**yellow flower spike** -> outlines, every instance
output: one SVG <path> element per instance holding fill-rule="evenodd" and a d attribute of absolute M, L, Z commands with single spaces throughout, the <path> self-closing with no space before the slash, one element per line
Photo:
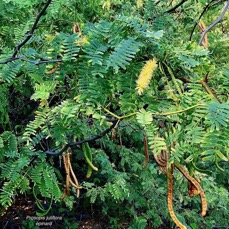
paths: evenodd
<path fill-rule="evenodd" d="M 136 80 L 137 85 L 136 89 L 139 95 L 140 95 L 144 92 L 142 91 L 147 88 L 150 82 L 153 75 L 154 70 L 157 68 L 157 64 L 155 59 L 151 60 L 148 60 L 142 69 L 137 81 Z"/>

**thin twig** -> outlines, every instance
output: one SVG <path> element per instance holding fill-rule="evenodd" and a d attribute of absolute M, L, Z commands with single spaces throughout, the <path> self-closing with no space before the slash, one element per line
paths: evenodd
<path fill-rule="evenodd" d="M 224 7 L 220 16 L 208 27 L 204 30 L 201 36 L 201 38 L 198 44 L 199 45 L 201 45 L 204 38 L 205 34 L 211 30 L 215 25 L 221 21 L 227 10 L 229 6 L 229 0 Z"/>
<path fill-rule="evenodd" d="M 216 100 L 220 103 L 223 103 L 221 101 L 211 89 L 207 83 L 206 78 L 205 78 L 200 82 L 201 84 L 210 95 Z"/>

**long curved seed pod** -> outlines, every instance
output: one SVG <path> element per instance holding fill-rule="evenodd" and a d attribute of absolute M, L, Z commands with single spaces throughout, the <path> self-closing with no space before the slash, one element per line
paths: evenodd
<path fill-rule="evenodd" d="M 156 156 L 154 153 L 153 155 L 157 163 L 160 167 L 160 170 L 163 172 L 161 173 L 167 174 L 167 171 L 168 167 L 167 169 L 168 154 L 165 150 L 162 150 L 160 155 Z"/>
<path fill-rule="evenodd" d="M 70 183 L 76 190 L 77 192 L 77 198 L 78 198 L 80 194 L 80 189 L 83 187 L 79 186 L 79 185 L 78 181 L 72 168 L 70 158 L 71 153 L 67 152 L 66 156 L 63 155 L 63 159 L 66 172 L 66 187 L 63 197 L 62 195 L 62 199 L 64 199 L 66 195 L 70 195 L 69 186 Z M 72 175 L 72 176 L 74 180 L 74 183 L 72 180 L 70 175 Z"/>
<path fill-rule="evenodd" d="M 64 167 L 65 167 L 66 177 L 66 186 L 67 188 L 67 167 L 66 156 L 64 155 L 62 155 L 63 159 Z M 66 188 L 65 188 L 64 192 L 61 198 L 63 201 L 65 198 L 67 193 L 66 192 Z"/>
<path fill-rule="evenodd" d="M 87 173 L 86 174 L 86 178 L 90 178 L 92 174 L 93 168 L 92 170 L 91 166 L 88 165 Z"/>
<path fill-rule="evenodd" d="M 98 168 L 93 165 L 92 162 L 91 162 L 85 152 L 84 154 L 85 158 L 88 164 L 94 171 L 98 171 Z"/>
<path fill-rule="evenodd" d="M 197 189 L 195 185 L 192 184 L 192 182 L 188 181 L 188 194 L 191 198 L 192 197 L 196 195 L 199 195 L 200 193 L 198 189 Z"/>
<path fill-rule="evenodd" d="M 72 168 L 71 163 L 70 165 L 69 168 L 70 166 L 70 171 L 75 183 L 78 188 L 82 188 L 79 186 L 78 179 L 76 177 L 76 176 Z"/>
<path fill-rule="evenodd" d="M 215 164 L 218 169 L 223 172 L 225 172 L 223 168 L 220 167 L 218 163 L 217 158 L 215 158 Z"/>
<path fill-rule="evenodd" d="M 33 186 L 33 194 L 35 198 L 35 200 L 37 207 L 43 212 L 37 212 L 36 214 L 39 216 L 45 216 L 50 210 L 52 206 L 53 199 L 53 195 L 51 195 L 51 201 L 49 206 L 48 209 L 43 208 L 43 207 L 38 198 L 37 197 L 36 193 L 35 192 L 35 186 Z"/>
<path fill-rule="evenodd" d="M 193 166 L 195 170 L 201 173 L 210 174 L 213 172 L 209 170 L 207 170 L 201 169 L 197 167 L 195 163 L 192 161 L 191 164 Z"/>
<path fill-rule="evenodd" d="M 50 75 L 55 73 L 57 69 L 60 64 L 60 63 L 57 62 L 54 67 L 54 68 L 49 71 L 45 72 L 45 74 Z"/>
<path fill-rule="evenodd" d="M 70 195 L 69 185 L 70 181 L 70 154 L 68 151 L 66 155 L 67 167 L 67 172 L 66 170 L 67 174 L 67 178 L 65 179 L 67 179 L 66 184 L 67 184 L 66 189 L 68 195 Z"/>
<path fill-rule="evenodd" d="M 89 143 L 84 143 L 82 146 L 84 156 L 88 164 L 94 171 L 98 171 L 98 168 L 93 165 L 91 159 L 90 161 L 90 157 L 91 153 L 90 148 L 88 144 Z"/>
<path fill-rule="evenodd" d="M 206 215 L 207 209 L 207 202 L 205 194 L 199 183 L 192 177 L 188 174 L 182 166 L 177 163 L 174 163 L 175 167 L 183 174 L 188 181 L 189 181 L 195 186 L 199 193 L 201 200 L 202 206 L 202 210 L 201 215 L 204 217 Z"/>
<path fill-rule="evenodd" d="M 76 196 L 78 199 L 80 195 L 80 189 L 83 188 L 78 186 L 72 181 L 71 177 L 69 181 L 71 185 L 75 188 L 77 193 Z"/>
<path fill-rule="evenodd" d="M 175 223 L 180 229 L 187 229 L 177 218 L 174 212 L 173 207 L 173 202 L 172 204 L 173 200 L 173 173 L 174 167 L 172 164 L 171 166 L 168 170 L 168 200 L 167 198 L 168 204 L 168 210 L 172 219 Z"/>
<path fill-rule="evenodd" d="M 71 177 L 69 181 L 72 186 L 76 188 L 77 196 L 78 199 L 80 194 L 80 189 L 83 187 L 80 187 L 78 181 L 72 168 L 71 163 L 69 165 L 70 171 L 75 183 L 74 184 L 72 180 L 71 179 Z"/>
<path fill-rule="evenodd" d="M 167 167 L 163 167 L 159 166 L 161 167 L 159 168 L 160 170 L 163 174 L 167 174 L 167 169 L 168 171 Z"/>
<path fill-rule="evenodd" d="M 82 187 L 77 185 L 77 183 L 76 185 L 70 177 L 70 180 L 69 181 L 72 186 L 77 189 L 82 189 Z"/>
<path fill-rule="evenodd" d="M 148 164 L 149 160 L 148 145 L 146 134 L 144 131 L 144 145 L 145 157 L 145 161 L 143 167 L 144 169 Z"/>
<path fill-rule="evenodd" d="M 165 159 L 161 157 L 161 155 L 156 156 L 154 153 L 153 155 L 158 165 L 162 167 L 166 167 L 167 162 L 164 160 Z"/>
<path fill-rule="evenodd" d="M 81 146 L 86 148 L 84 149 L 83 147 L 83 150 L 86 150 L 86 152 L 90 161 L 92 162 L 92 154 L 89 146 L 88 143 L 86 143 Z M 86 174 L 86 178 L 90 178 L 92 174 L 93 169 L 92 169 L 90 165 L 88 165 L 87 173 Z"/>
<path fill-rule="evenodd" d="M 198 24 L 199 27 L 200 37 L 206 28 L 206 26 L 202 20 L 200 20 Z M 206 33 L 203 39 L 202 44 L 205 49 L 209 48 L 208 47 L 208 42 L 207 33 Z"/>
<path fill-rule="evenodd" d="M 63 154 L 63 160 L 65 168 L 66 174 L 66 183 L 65 194 L 70 195 L 69 184 L 70 175 L 69 170 L 70 169 L 69 164 L 69 153 L 67 153 L 65 157 Z"/>

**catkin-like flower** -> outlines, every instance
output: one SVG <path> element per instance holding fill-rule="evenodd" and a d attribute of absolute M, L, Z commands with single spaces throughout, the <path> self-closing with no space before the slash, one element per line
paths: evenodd
<path fill-rule="evenodd" d="M 144 92 L 142 91 L 147 88 L 150 82 L 153 75 L 153 71 L 157 68 L 157 64 L 155 59 L 151 60 L 148 60 L 142 69 L 137 81 L 136 80 L 137 85 L 136 89 L 139 95 L 140 95 Z"/>

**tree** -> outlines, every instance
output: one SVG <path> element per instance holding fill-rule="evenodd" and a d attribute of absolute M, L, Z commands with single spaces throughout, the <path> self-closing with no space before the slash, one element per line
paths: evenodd
<path fill-rule="evenodd" d="M 228 171 L 228 119 L 229 111 L 228 88 L 228 54 L 226 50 L 228 37 L 227 1 L 201 1 L 196 5 L 191 1 L 125 1 L 119 0 L 66 2 L 62 0 L 50 1 L 9 1 L 3 0 L 0 4 L 1 20 L 0 93 L 1 101 L 0 106 L 1 120 L 0 153 L 1 175 L 0 205 L 5 209 L 12 205 L 14 199 L 19 193 L 32 195 L 39 208 L 38 216 L 46 215 L 52 208 L 54 202 L 61 206 L 65 203 L 71 211 L 74 203 L 90 200 L 95 206 L 101 204 L 103 214 L 109 215 L 110 225 L 116 228 L 122 224 L 123 219 L 127 219 L 129 228 L 157 228 L 164 223 L 169 223 L 170 218 L 166 209 L 167 187 L 168 185 L 168 209 L 172 219 L 181 229 L 189 225 L 193 228 L 211 228 L 227 225 L 226 216 L 226 179 Z M 182 182 L 187 180 L 188 194 L 193 200 L 186 196 L 187 188 Z M 198 214 L 202 202 L 202 216 L 209 215 L 203 218 Z M 177 202 L 172 206 L 173 191 Z M 220 201 L 215 198 L 218 192 L 221 196 Z M 47 208 L 44 204 L 44 200 L 50 204 Z"/>

